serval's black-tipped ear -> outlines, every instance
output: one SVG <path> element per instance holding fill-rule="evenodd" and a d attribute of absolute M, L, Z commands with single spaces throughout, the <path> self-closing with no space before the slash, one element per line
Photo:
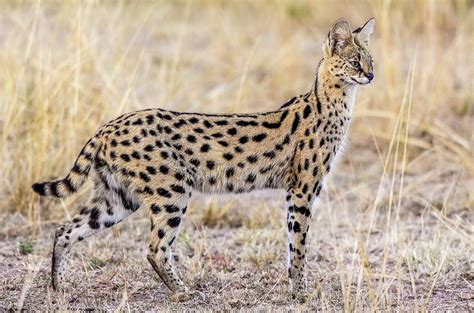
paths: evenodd
<path fill-rule="evenodd" d="M 354 31 L 355 36 L 354 37 L 356 42 L 365 46 L 368 47 L 370 39 L 371 34 L 374 32 L 375 19 L 371 17 L 365 24 Z"/>
<path fill-rule="evenodd" d="M 329 54 L 338 53 L 347 45 L 351 43 L 352 39 L 352 31 L 349 23 L 344 19 L 339 19 L 332 27 L 328 33 L 328 37 L 323 48 L 324 52 Z"/>

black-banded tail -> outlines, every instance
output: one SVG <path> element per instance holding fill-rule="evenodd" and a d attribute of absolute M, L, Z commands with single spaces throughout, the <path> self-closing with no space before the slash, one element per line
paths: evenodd
<path fill-rule="evenodd" d="M 66 177 L 62 179 L 53 181 L 34 183 L 31 188 L 37 193 L 42 196 L 66 197 L 74 193 L 83 185 L 87 178 L 94 160 L 101 147 L 101 143 L 98 137 L 92 137 L 82 149 L 75 162 L 73 167 Z"/>

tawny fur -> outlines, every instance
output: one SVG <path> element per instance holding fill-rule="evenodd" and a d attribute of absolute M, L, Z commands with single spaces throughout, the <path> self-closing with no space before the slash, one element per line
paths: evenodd
<path fill-rule="evenodd" d="M 52 286 L 58 289 L 65 275 L 64 264 L 65 257 L 75 243 L 103 229 L 111 227 L 142 207 L 149 211 L 152 226 L 148 259 L 159 276 L 172 291 L 187 291 L 187 287 L 174 272 L 171 262 L 171 247 L 176 238 L 190 197 L 193 190 L 210 193 L 241 193 L 264 188 L 285 189 L 288 231 L 288 273 L 293 294 L 301 296 L 306 287 L 306 241 L 313 204 L 317 198 L 346 137 L 351 118 L 357 85 L 369 83 L 373 77 L 373 63 L 367 48 L 374 23 L 372 19 L 353 33 L 345 20 L 339 20 L 331 29 L 323 46 L 323 58 L 319 64 L 315 81 L 310 92 L 293 98 L 275 111 L 255 114 L 207 114 L 172 112 L 160 109 L 149 109 L 125 114 L 101 127 L 84 147 L 69 174 L 62 180 L 34 184 L 33 188 L 38 194 L 62 197 L 75 193 L 91 172 L 95 185 L 91 199 L 73 219 L 56 231 L 52 268 Z"/>

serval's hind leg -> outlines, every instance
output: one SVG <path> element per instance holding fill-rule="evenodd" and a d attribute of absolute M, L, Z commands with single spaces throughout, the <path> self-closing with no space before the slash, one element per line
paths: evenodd
<path fill-rule="evenodd" d="M 76 243 L 104 229 L 109 228 L 118 223 L 133 213 L 139 208 L 138 199 L 129 192 L 125 186 L 119 184 L 118 180 L 114 176 L 109 173 L 97 171 L 97 177 L 95 177 L 95 186 L 91 197 L 86 205 L 82 207 L 80 213 L 76 214 L 71 221 L 61 226 L 56 230 L 54 244 L 52 259 L 52 286 L 54 290 L 60 289 L 65 277 L 67 256 Z"/>
<path fill-rule="evenodd" d="M 182 281 L 175 272 L 172 264 L 171 255 L 172 246 L 178 234 L 182 222 L 183 216 L 186 211 L 189 198 L 191 194 L 190 189 L 183 181 L 176 180 L 172 181 L 167 180 L 167 185 L 157 189 L 158 196 L 151 196 L 143 199 L 143 205 L 147 207 L 149 211 L 151 223 L 151 232 L 149 250 L 147 258 L 153 268 L 164 283 L 172 292 L 187 292 L 188 288 Z"/>

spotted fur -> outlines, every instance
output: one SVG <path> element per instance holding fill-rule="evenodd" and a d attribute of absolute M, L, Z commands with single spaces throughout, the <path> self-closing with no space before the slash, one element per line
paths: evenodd
<path fill-rule="evenodd" d="M 142 207 L 148 211 L 151 219 L 151 232 L 148 260 L 163 282 L 173 291 L 186 291 L 187 287 L 176 274 L 171 263 L 171 249 L 183 220 L 192 191 L 211 193 L 243 193 L 265 188 L 285 189 L 288 233 L 288 274 L 293 295 L 301 295 L 306 287 L 306 242 L 313 204 L 320 194 L 327 176 L 346 136 L 350 122 L 357 84 L 369 83 L 373 77 L 373 63 L 367 47 L 374 23 L 372 19 L 353 33 L 345 20 L 338 20 L 331 29 L 323 46 L 323 58 L 319 64 L 314 85 L 309 93 L 294 97 L 275 111 L 255 114 L 205 114 L 177 112 L 158 109 L 150 109 L 124 114 L 99 129 L 83 148 L 69 174 L 61 180 L 33 184 L 33 188 L 39 195 L 62 197 L 73 194 L 91 173 L 95 187 L 90 200 L 70 222 L 58 228 L 55 235 L 52 268 L 52 285 L 58 289 L 65 275 L 64 260 L 73 245 L 89 236 L 118 223 Z"/>

